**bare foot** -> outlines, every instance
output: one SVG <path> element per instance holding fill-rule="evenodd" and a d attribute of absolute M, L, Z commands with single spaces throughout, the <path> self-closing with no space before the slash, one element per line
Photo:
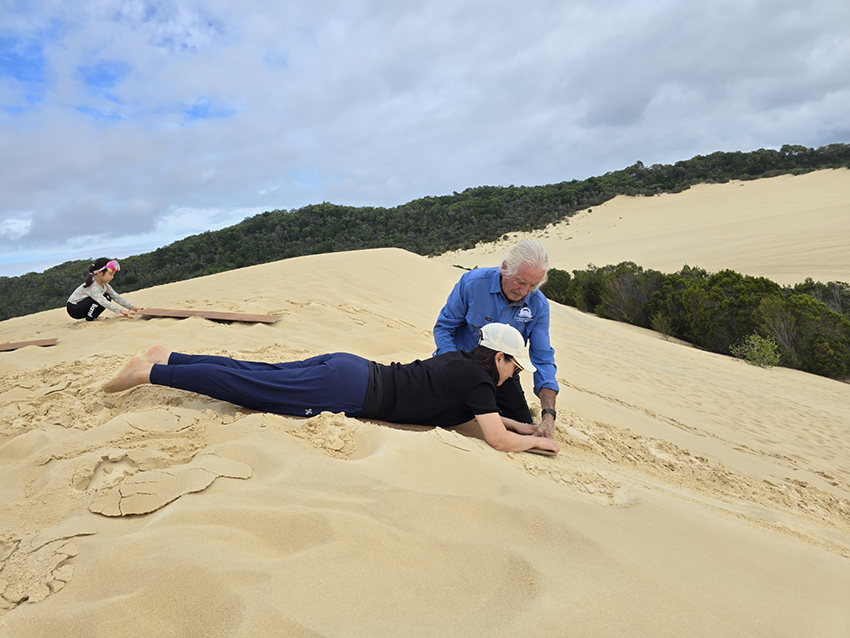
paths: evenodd
<path fill-rule="evenodd" d="M 154 364 L 167 365 L 171 352 L 158 345 L 153 345 L 147 352 L 145 356 L 145 360 L 150 363 Z"/>
<path fill-rule="evenodd" d="M 103 391 L 107 393 L 113 393 L 123 391 L 144 384 L 150 383 L 150 373 L 152 364 L 141 359 L 142 358 L 135 357 L 128 362 L 118 375 L 102 386 Z"/>

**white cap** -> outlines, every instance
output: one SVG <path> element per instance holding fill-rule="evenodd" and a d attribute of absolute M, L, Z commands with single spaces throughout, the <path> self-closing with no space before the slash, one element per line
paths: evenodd
<path fill-rule="evenodd" d="M 497 352 L 501 352 L 511 356 L 520 366 L 524 370 L 534 372 L 536 368 L 531 363 L 527 356 L 524 340 L 520 332 L 512 326 L 500 323 L 492 323 L 484 326 L 480 329 L 481 337 L 479 344 Z"/>

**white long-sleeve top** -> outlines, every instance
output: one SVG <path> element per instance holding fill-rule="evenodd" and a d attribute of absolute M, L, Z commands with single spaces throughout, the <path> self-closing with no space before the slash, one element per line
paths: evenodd
<path fill-rule="evenodd" d="M 132 309 L 132 304 L 117 293 L 114 290 L 108 283 L 103 286 L 94 281 L 87 288 L 83 283 L 76 289 L 68 299 L 68 303 L 74 304 L 83 300 L 87 297 L 94 299 L 97 303 L 119 315 L 123 306 L 125 309 Z M 105 294 L 110 294 L 112 301 L 106 299 Z"/>

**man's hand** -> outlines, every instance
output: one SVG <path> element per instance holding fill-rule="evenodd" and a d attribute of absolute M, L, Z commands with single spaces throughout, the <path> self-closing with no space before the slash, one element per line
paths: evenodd
<path fill-rule="evenodd" d="M 554 416 L 548 413 L 542 415 L 541 423 L 536 427 L 535 435 L 545 437 L 550 439 L 554 437 Z M 538 394 L 541 404 L 542 410 L 555 410 L 555 404 L 557 395 L 556 391 L 550 388 L 542 388 Z"/>
<path fill-rule="evenodd" d="M 552 439 L 554 435 L 554 417 L 548 414 L 544 415 L 540 424 L 535 428 L 534 435 Z"/>

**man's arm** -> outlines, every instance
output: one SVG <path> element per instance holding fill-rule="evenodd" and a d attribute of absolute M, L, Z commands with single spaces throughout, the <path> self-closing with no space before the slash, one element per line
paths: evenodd
<path fill-rule="evenodd" d="M 553 438 L 554 432 L 554 416 L 550 413 L 543 413 L 541 422 L 537 427 L 535 434 L 549 438 Z M 550 388 L 541 388 L 538 395 L 541 403 L 542 410 L 555 410 L 557 392 Z"/>
<path fill-rule="evenodd" d="M 454 340 L 454 335 L 460 325 L 466 321 L 466 315 L 469 304 L 465 298 L 465 284 L 462 276 L 460 281 L 456 284 L 449 296 L 445 305 L 440 312 L 433 331 L 436 348 L 434 355 L 438 355 L 458 350 Z"/>
<path fill-rule="evenodd" d="M 549 309 L 548 302 L 544 302 L 544 306 L 538 320 L 532 328 L 529 338 L 529 355 L 532 362 L 538 370 L 534 373 L 535 391 L 540 400 L 542 410 L 555 410 L 558 391 L 558 385 L 555 376 L 557 369 L 554 360 L 554 350 L 551 346 L 549 335 Z M 538 435 L 553 438 L 555 417 L 550 413 L 544 413 L 540 424 L 537 429 Z"/>

